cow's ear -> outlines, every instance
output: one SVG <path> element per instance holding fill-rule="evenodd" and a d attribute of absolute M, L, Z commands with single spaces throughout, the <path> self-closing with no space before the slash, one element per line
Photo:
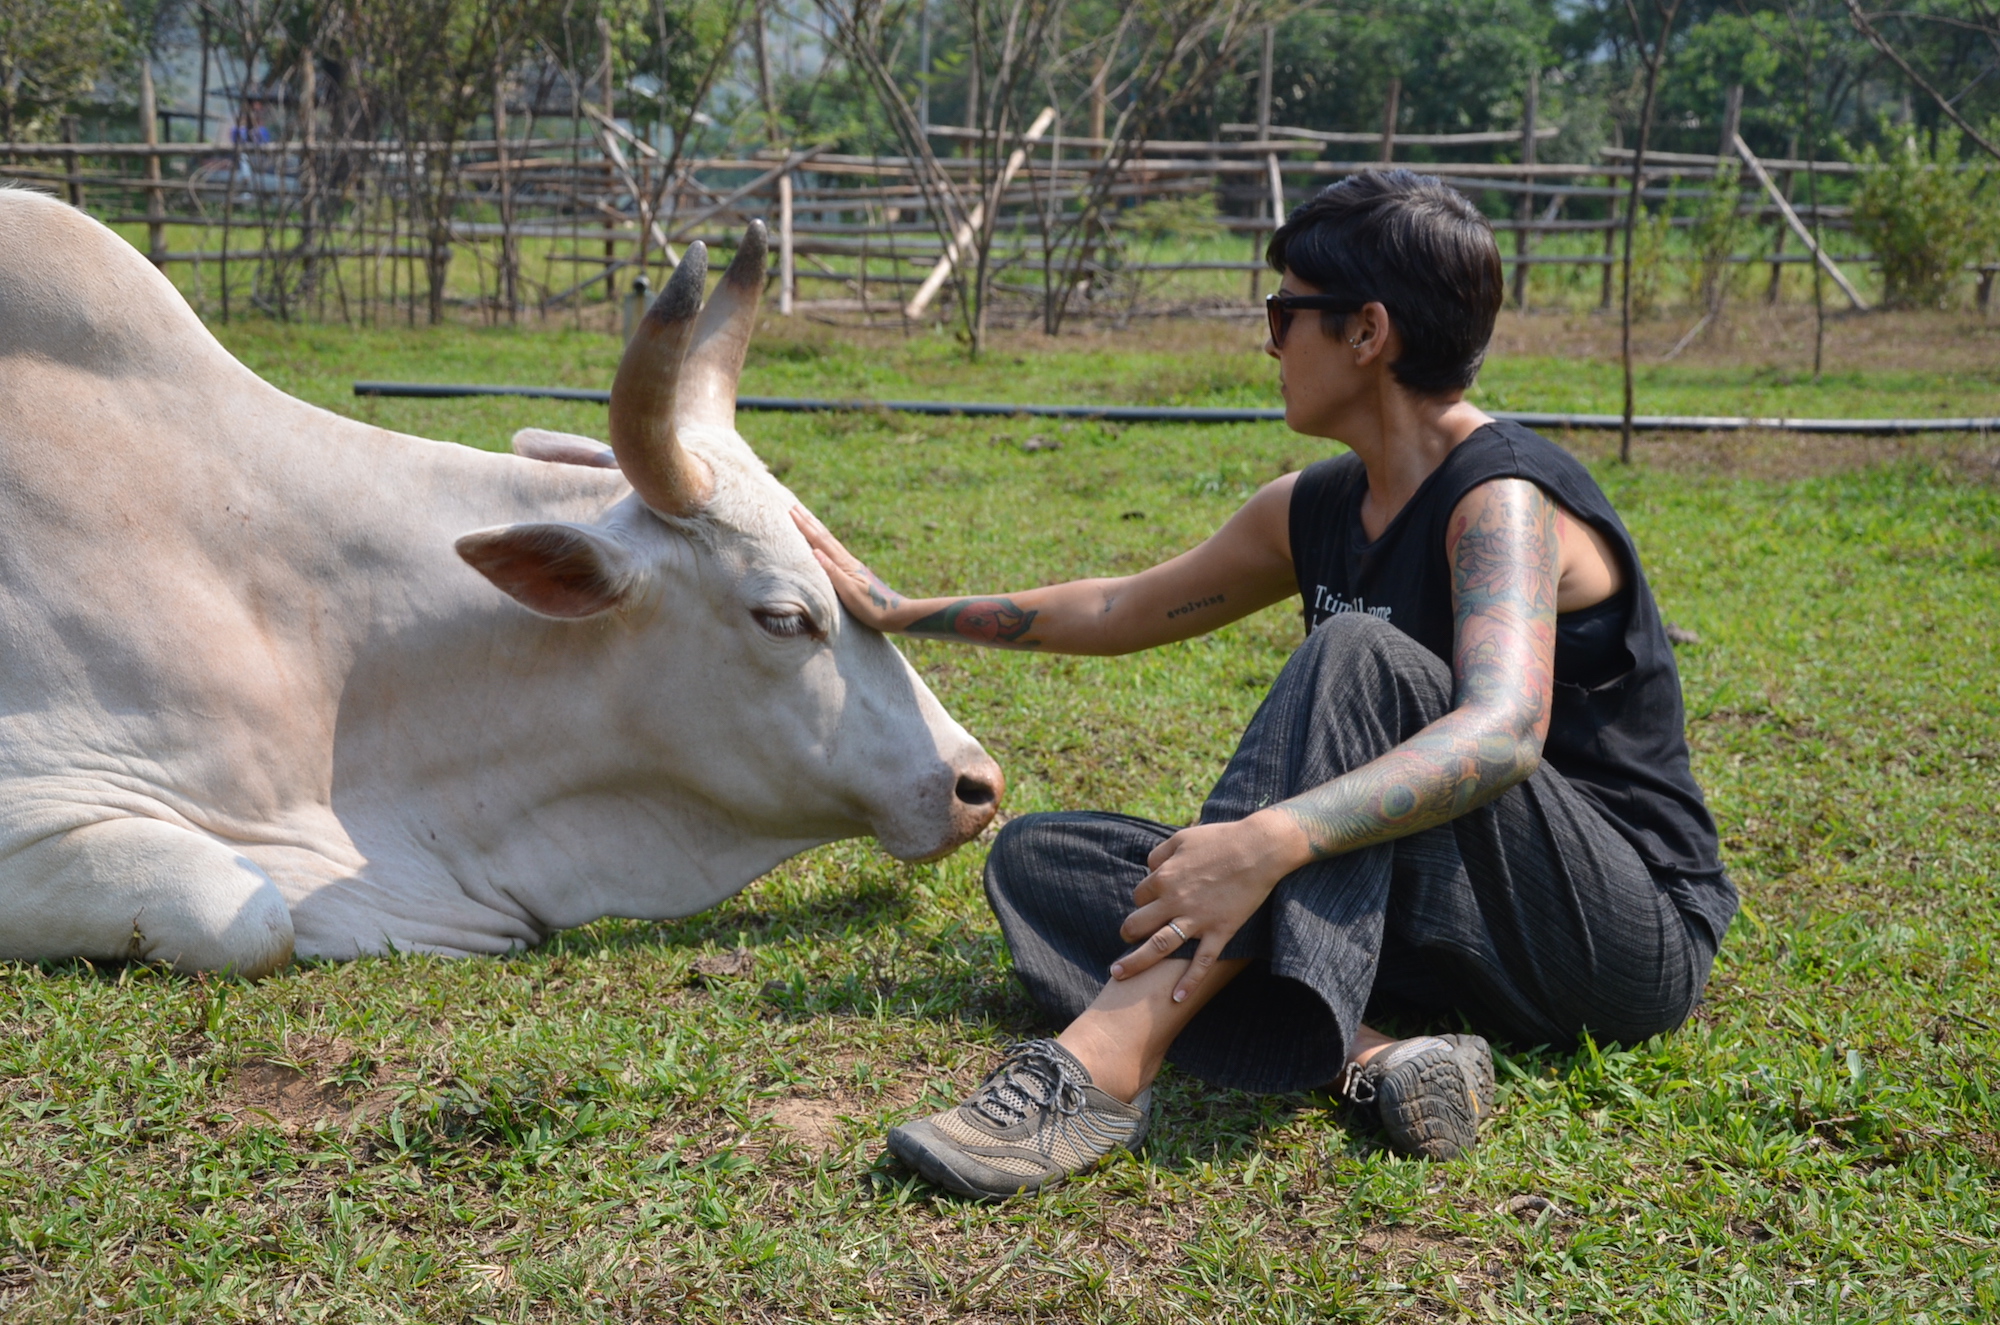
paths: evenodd
<path fill-rule="evenodd" d="M 563 619 L 581 619 L 615 609 L 629 600 L 638 587 L 640 576 L 633 556 L 623 544 L 599 530 L 583 525 L 550 522 L 518 524 L 471 532 L 455 541 L 458 555 L 500 589 L 538 614 Z"/>
<path fill-rule="evenodd" d="M 611 448 L 606 444 L 587 437 L 535 428 L 525 428 L 516 432 L 512 439 L 512 450 L 523 457 L 545 461 L 593 467 L 616 468 L 617 462 Z"/>

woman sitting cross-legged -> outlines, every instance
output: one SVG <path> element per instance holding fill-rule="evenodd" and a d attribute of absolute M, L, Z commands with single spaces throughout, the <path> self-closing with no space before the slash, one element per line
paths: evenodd
<path fill-rule="evenodd" d="M 1272 1093 L 1328 1086 L 1375 1113 L 1395 1148 L 1442 1159 L 1470 1146 L 1494 1096 L 1488 1043 L 1468 1033 L 1389 1039 L 1367 1023 L 1385 1016 L 1461 1024 L 1523 1044 L 1640 1039 L 1680 1026 L 1698 999 L 1737 902 L 1687 756 L 1678 672 L 1630 536 L 1587 470 L 1545 438 L 1465 404 L 1503 298 L 1502 269 L 1491 230 L 1468 201 L 1433 178 L 1396 171 L 1348 178 L 1296 209 L 1268 246 L 1283 283 L 1266 304 L 1289 427 L 1350 449 L 1266 485 L 1204 543 L 1143 573 L 986 597 L 907 600 L 886 587 L 805 511 L 794 512 L 851 614 L 880 630 L 1048 652 L 1119 655 L 1204 633 L 1298 593 L 1308 634 L 1273 685 L 1193 827 L 1178 829 L 1114 813 L 1028 814 L 1009 823 L 991 848 L 985 883 L 1021 978 L 1062 1032 L 1015 1049 L 963 1105 L 892 1130 L 888 1147 L 932 1182 L 967 1195 L 1000 1196 L 1037 1188 L 1086 1168 L 1147 1132 L 1151 1085 L 1164 1060 L 1216 1084 Z"/>

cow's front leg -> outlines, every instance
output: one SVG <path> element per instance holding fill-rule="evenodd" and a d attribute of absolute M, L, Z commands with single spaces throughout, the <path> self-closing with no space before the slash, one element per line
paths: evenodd
<path fill-rule="evenodd" d="M 0 866 L 0 959 L 57 960 L 72 957 L 158 961 L 182 970 L 225 970 L 248 976 L 263 976 L 291 959 L 294 933 L 289 908 L 268 875 L 238 851 L 192 831 L 151 819 L 119 818 L 88 824 L 42 840 L 10 855 Z"/>

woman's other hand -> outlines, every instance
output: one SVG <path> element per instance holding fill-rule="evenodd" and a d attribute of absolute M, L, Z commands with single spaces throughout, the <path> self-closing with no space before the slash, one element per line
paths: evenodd
<path fill-rule="evenodd" d="M 867 566 L 846 549 L 822 522 L 802 505 L 795 505 L 789 513 L 828 576 L 843 605 L 861 623 L 884 633 L 894 633 L 916 616 L 909 601 L 888 586 Z"/>
<path fill-rule="evenodd" d="M 1135 907 L 1121 928 L 1121 938 L 1138 946 L 1110 968 L 1114 979 L 1128 979 L 1178 951 L 1189 939 L 1198 942 L 1198 951 L 1173 992 L 1175 1002 L 1183 1001 L 1204 982 L 1227 944 L 1286 874 L 1313 859 L 1304 833 L 1287 817 L 1266 811 L 1237 822 L 1195 825 L 1181 830 L 1156 847 L 1148 857 L 1149 873 L 1133 892 Z"/>

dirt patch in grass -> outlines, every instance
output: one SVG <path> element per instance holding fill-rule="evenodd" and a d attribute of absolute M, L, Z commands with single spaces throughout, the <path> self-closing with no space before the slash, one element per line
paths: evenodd
<path fill-rule="evenodd" d="M 860 1110 L 852 1109 L 838 1099 L 792 1096 L 777 1101 L 771 1109 L 771 1122 L 791 1135 L 791 1139 L 804 1150 L 817 1156 L 838 1149 L 844 1139 L 843 1117 L 851 1117 Z"/>
<path fill-rule="evenodd" d="M 940 1082 L 940 1069 L 920 1061 L 904 1061 L 892 1076 L 856 1082 L 856 1067 L 883 1060 L 879 1048 L 872 1052 L 844 1044 L 828 1044 L 824 1051 L 825 1072 L 817 1081 L 797 1083 L 785 1095 L 767 1103 L 769 1123 L 805 1152 L 815 1156 L 832 1153 L 855 1141 L 870 1141 L 869 1131 L 883 1115 L 907 1116 L 933 1082 Z M 970 1074 L 962 1071 L 949 1077 L 950 1085 L 971 1085 Z M 747 1144 L 758 1148 L 759 1138 L 753 1135 Z M 761 1139 L 766 1144 L 776 1139 L 767 1135 Z"/>
<path fill-rule="evenodd" d="M 237 1126 L 254 1126 L 259 1120 L 274 1123 L 289 1132 L 356 1125 L 387 1112 L 391 1100 L 385 1088 L 392 1074 L 387 1066 L 374 1061 L 339 1039 L 289 1039 L 282 1055 L 247 1059 L 229 1077 L 218 1101 L 219 1109 L 233 1116 Z"/>

